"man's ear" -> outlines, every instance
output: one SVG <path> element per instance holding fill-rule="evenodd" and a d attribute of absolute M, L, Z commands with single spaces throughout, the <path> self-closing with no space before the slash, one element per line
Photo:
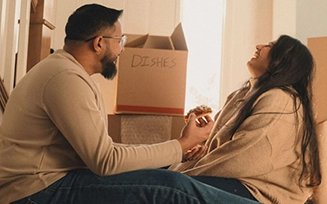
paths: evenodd
<path fill-rule="evenodd" d="M 100 53 L 102 49 L 102 40 L 103 40 L 102 36 L 100 36 L 96 37 L 93 41 L 93 48 L 97 54 L 101 54 Z"/>

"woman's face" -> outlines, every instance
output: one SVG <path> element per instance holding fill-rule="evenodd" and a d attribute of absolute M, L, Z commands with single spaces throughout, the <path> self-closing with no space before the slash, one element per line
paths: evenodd
<path fill-rule="evenodd" d="M 256 46 L 256 51 L 253 56 L 247 63 L 248 69 L 251 75 L 254 79 L 259 77 L 267 71 L 270 59 L 269 58 L 269 54 L 270 50 L 273 45 L 273 43 L 271 42 L 267 44 L 261 44 Z"/>

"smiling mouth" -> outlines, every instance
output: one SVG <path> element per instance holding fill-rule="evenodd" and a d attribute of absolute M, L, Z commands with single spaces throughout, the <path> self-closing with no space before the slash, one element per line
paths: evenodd
<path fill-rule="evenodd" d="M 258 52 L 255 52 L 253 56 L 253 58 L 257 59 L 258 57 L 259 59 L 259 55 L 260 56 Z"/>

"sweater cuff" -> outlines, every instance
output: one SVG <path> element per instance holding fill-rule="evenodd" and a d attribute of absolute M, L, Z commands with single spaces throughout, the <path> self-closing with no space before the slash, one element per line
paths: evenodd
<path fill-rule="evenodd" d="M 174 163 L 180 163 L 182 160 L 183 155 L 182 148 L 179 141 L 176 139 L 175 139 L 171 140 L 171 141 L 174 147 L 175 151 L 176 159 Z"/>

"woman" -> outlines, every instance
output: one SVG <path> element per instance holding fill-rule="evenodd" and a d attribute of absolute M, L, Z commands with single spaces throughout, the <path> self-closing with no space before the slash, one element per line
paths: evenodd
<path fill-rule="evenodd" d="M 311 87 L 314 66 L 313 57 L 307 48 L 296 39 L 283 35 L 277 41 L 264 45 L 257 45 L 255 55 L 247 62 L 248 69 L 252 77 L 242 88 L 230 94 L 224 106 L 215 117 L 215 124 L 210 137 L 206 143 L 207 149 L 203 157 L 170 167 L 171 170 L 182 172 L 206 183 L 242 196 L 265 203 L 304 203 L 312 193 L 312 189 L 321 182 L 317 137 L 311 102 L 312 96 Z M 199 155 L 188 155 L 189 158 L 195 158 Z"/>

